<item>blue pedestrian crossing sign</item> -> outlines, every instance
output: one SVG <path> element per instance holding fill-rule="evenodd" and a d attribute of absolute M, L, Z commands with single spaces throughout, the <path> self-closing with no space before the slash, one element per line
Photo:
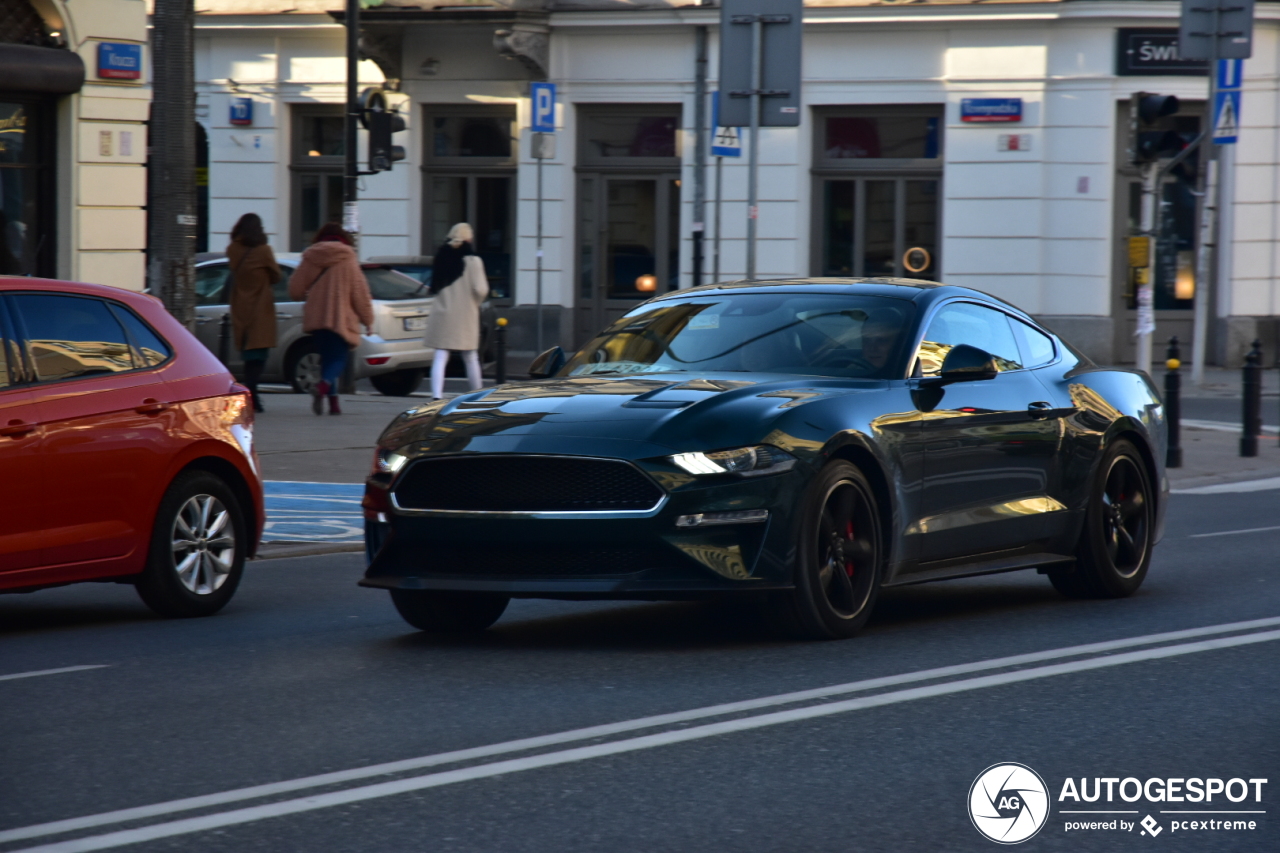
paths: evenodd
<path fill-rule="evenodd" d="M 1238 59 L 1219 60 L 1216 71 L 1218 88 L 1215 94 L 1213 108 L 1213 143 L 1218 144 L 1234 144 L 1238 142 L 1241 103 L 1242 73 L 1242 60 Z"/>
<path fill-rule="evenodd" d="M 719 116 L 720 110 L 719 91 L 712 94 L 712 123 L 714 130 L 711 147 L 712 156 L 735 157 L 740 157 L 742 153 L 741 129 L 737 127 L 719 127 Z"/>

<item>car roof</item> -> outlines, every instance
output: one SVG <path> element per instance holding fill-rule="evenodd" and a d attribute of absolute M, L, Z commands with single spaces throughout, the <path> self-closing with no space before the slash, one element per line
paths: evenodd
<path fill-rule="evenodd" d="M 124 303 L 137 305 L 160 304 L 160 300 L 151 295 L 114 286 L 30 277 L 0 276 L 0 290 L 9 291 L 43 291 L 69 293 L 113 299 Z"/>
<path fill-rule="evenodd" d="M 422 255 L 389 255 L 387 256 L 376 256 L 367 258 L 365 262 L 391 265 L 422 266 L 432 266 L 434 257 Z"/>
<path fill-rule="evenodd" d="M 858 294 L 903 299 L 918 302 L 923 307 L 947 298 L 968 297 L 995 304 L 1030 320 L 1026 312 L 1003 299 L 975 289 L 926 280 L 890 277 L 808 277 L 802 278 L 724 281 L 671 292 L 654 299 L 659 300 L 708 293 L 734 291 L 757 293 L 774 293 L 802 289 L 807 293 Z"/>

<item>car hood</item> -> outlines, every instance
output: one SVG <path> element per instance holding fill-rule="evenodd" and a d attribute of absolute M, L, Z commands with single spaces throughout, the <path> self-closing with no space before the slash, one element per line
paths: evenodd
<path fill-rule="evenodd" d="M 387 448 L 406 448 L 409 453 L 528 452 L 639 457 L 695 449 L 757 443 L 769 435 L 778 420 L 822 400 L 886 387 L 886 381 L 728 373 L 691 378 L 686 374 L 650 374 L 643 377 L 574 377 L 505 385 L 460 397 L 443 406 L 435 404 L 404 412 L 385 431 L 379 443 Z"/>

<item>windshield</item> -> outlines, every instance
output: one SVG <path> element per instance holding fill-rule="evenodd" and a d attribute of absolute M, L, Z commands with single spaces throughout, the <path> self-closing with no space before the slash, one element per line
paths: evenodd
<path fill-rule="evenodd" d="M 376 300 L 401 300 L 426 296 L 426 289 L 420 282 L 393 270 L 375 267 L 364 267 L 363 271 L 367 280 L 372 298 Z"/>
<path fill-rule="evenodd" d="M 915 309 L 911 302 L 894 298 L 851 295 L 735 293 L 649 303 L 633 310 L 587 344 L 569 361 L 560 376 L 665 372 L 768 372 L 854 378 L 900 378 L 904 375 L 906 338 Z"/>

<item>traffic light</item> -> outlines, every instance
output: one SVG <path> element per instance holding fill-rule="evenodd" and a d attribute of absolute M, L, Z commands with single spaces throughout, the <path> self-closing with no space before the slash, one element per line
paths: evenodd
<path fill-rule="evenodd" d="M 401 146 L 391 144 L 393 134 L 404 130 L 406 126 L 404 118 L 394 111 L 388 108 L 385 96 L 380 89 L 369 88 L 361 95 L 360 122 L 369 131 L 368 147 L 370 172 L 389 171 L 393 163 L 405 159 L 405 149 Z"/>
<path fill-rule="evenodd" d="M 1175 131 L 1170 129 L 1162 130 L 1157 127 L 1160 119 L 1178 113 L 1180 106 L 1177 96 L 1139 92 L 1132 95 L 1130 101 L 1130 159 L 1133 164 L 1141 166 L 1176 154 L 1186 147 L 1186 141 Z"/>

